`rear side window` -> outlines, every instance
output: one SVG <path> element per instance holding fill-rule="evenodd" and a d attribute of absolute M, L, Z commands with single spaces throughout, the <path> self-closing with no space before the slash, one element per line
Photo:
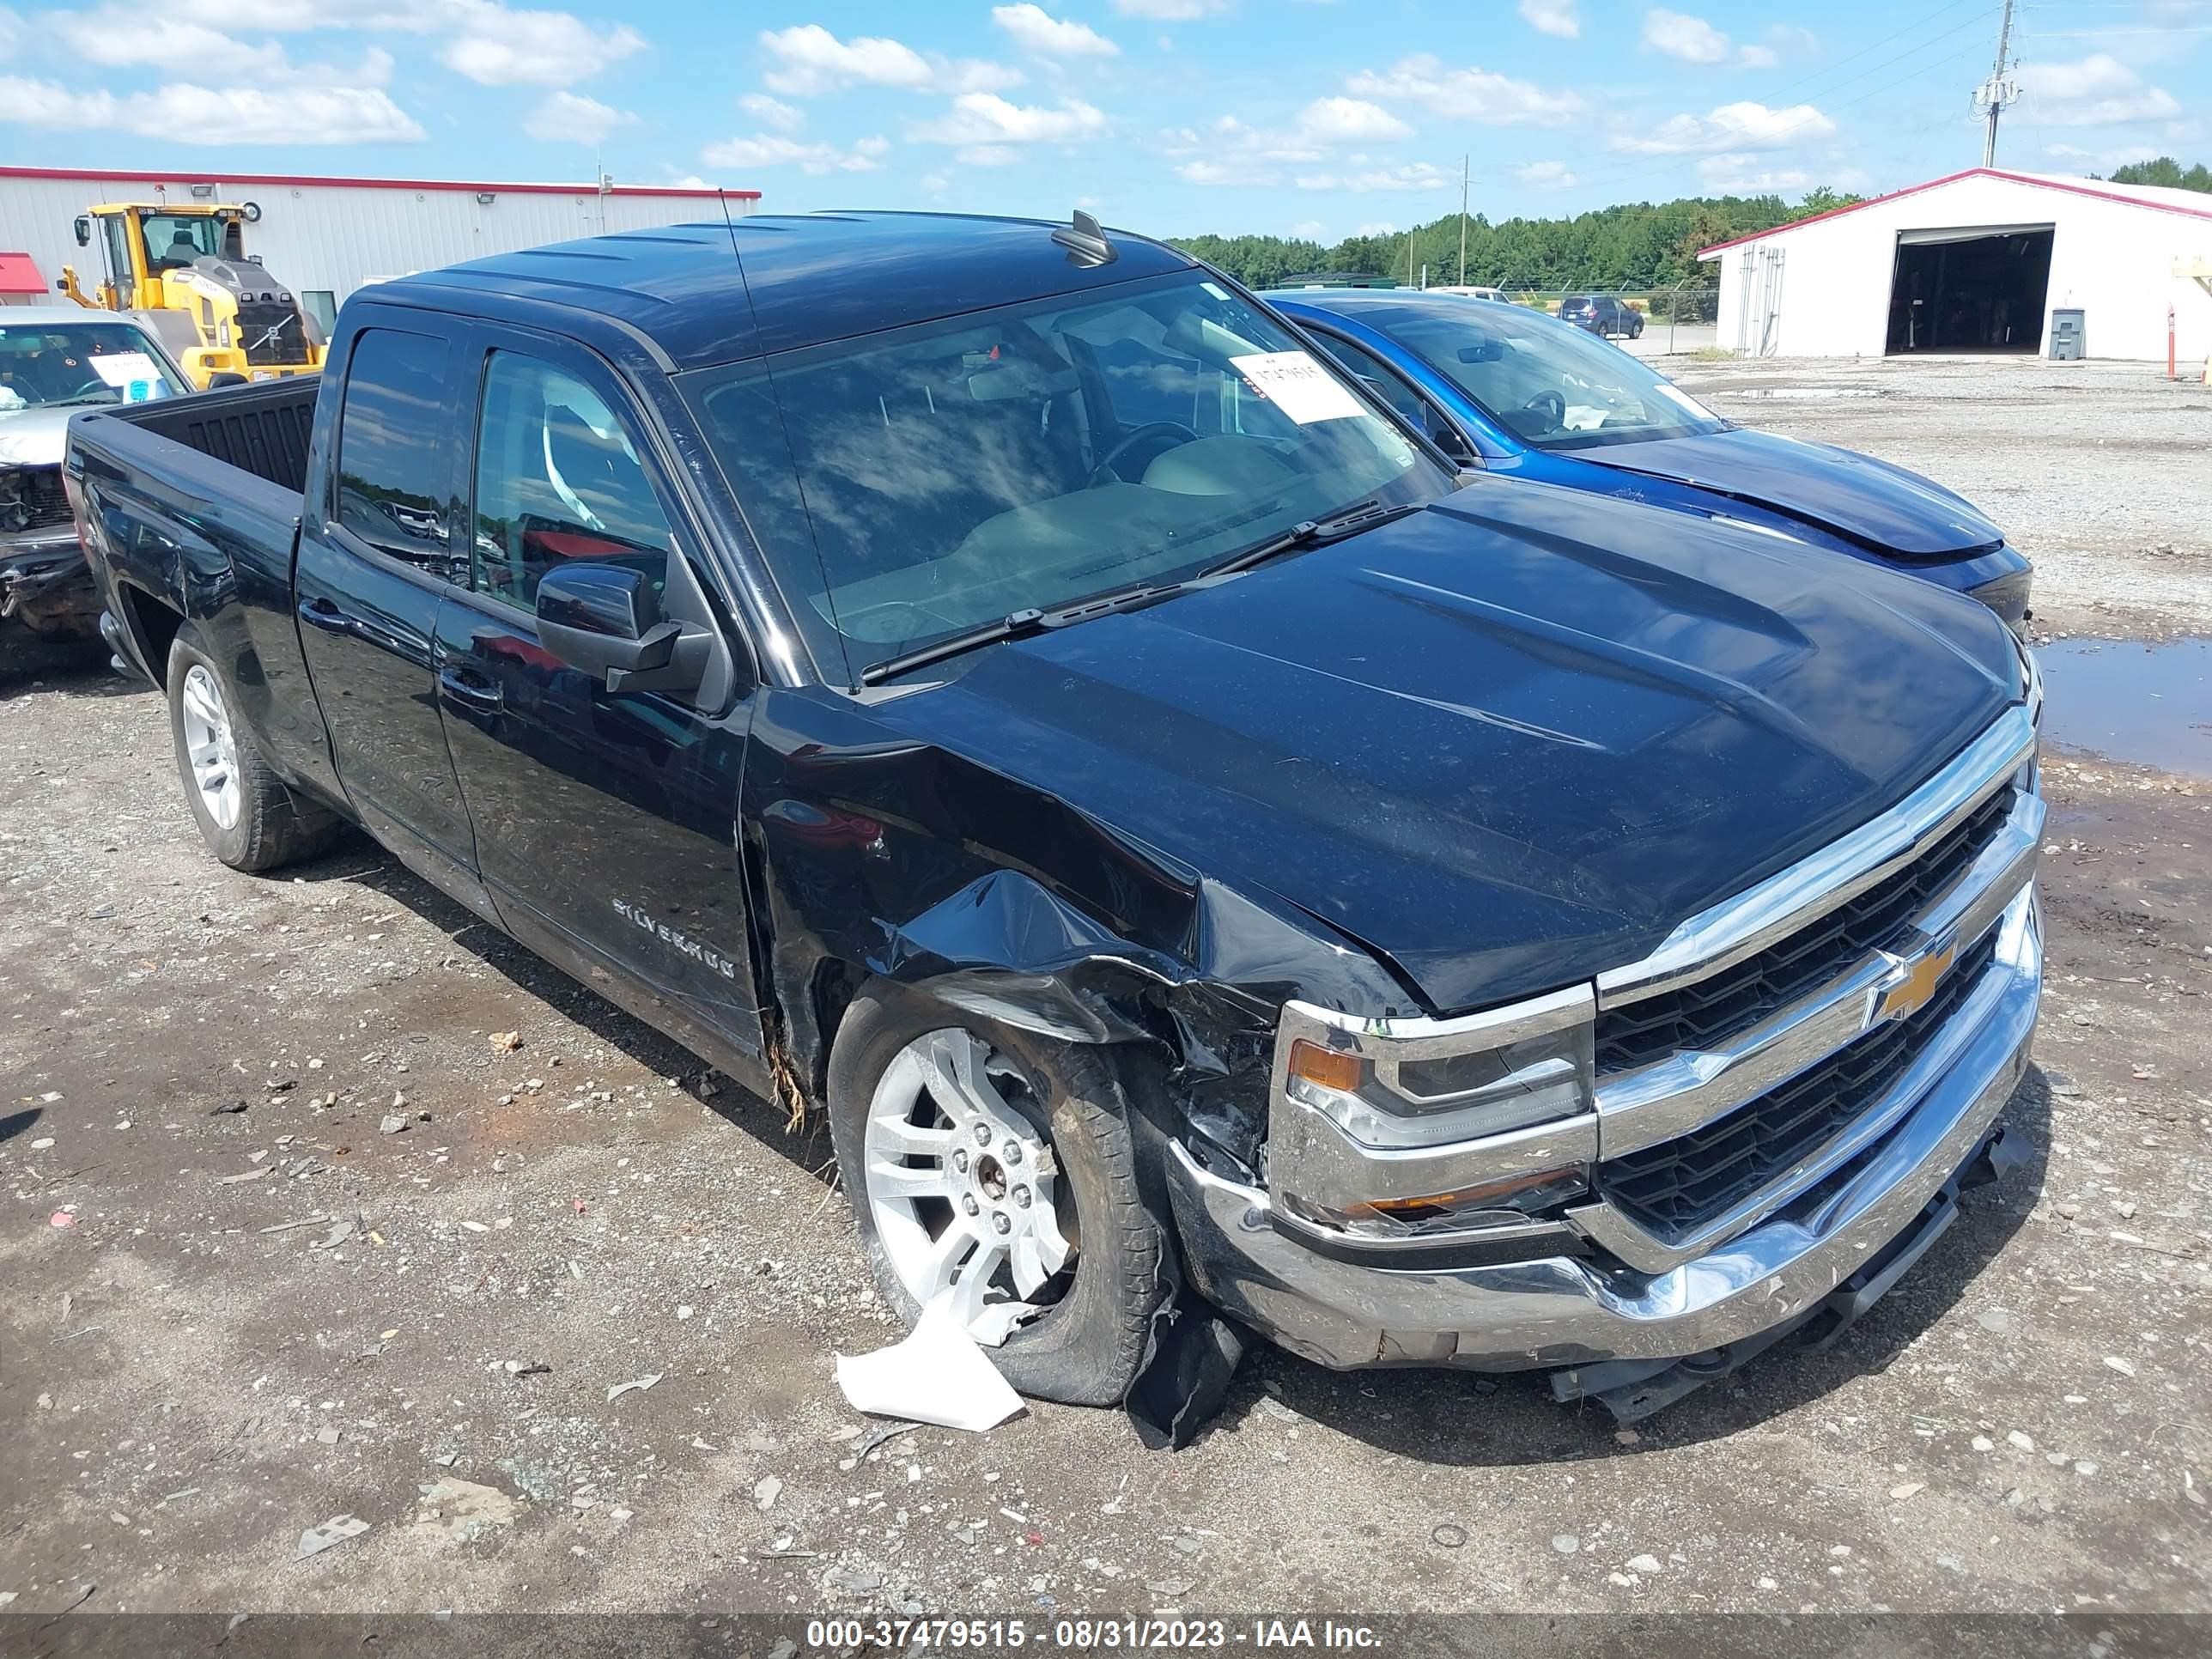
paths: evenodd
<path fill-rule="evenodd" d="M 579 380 L 547 362 L 512 351 L 494 353 L 484 380 L 476 465 L 474 536 L 477 587 L 525 609 L 532 607 L 538 582 L 548 569 L 579 560 L 643 570 L 657 591 L 665 586 L 672 541 L 670 527 L 627 430 L 601 398 Z"/>
<path fill-rule="evenodd" d="M 343 528 L 377 551 L 451 581 L 465 581 L 468 562 L 453 548 L 445 497 L 451 474 L 441 417 L 450 356 L 450 346 L 440 338 L 392 330 L 372 329 L 356 337 L 347 374 L 338 447 L 337 521 Z"/>

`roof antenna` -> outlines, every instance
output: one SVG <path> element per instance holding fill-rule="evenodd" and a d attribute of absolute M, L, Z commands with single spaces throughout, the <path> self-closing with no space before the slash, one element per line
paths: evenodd
<path fill-rule="evenodd" d="M 1096 216 L 1079 207 L 1073 210 L 1071 225 L 1054 230 L 1050 240 L 1066 249 L 1070 262 L 1082 268 L 1095 268 L 1117 260 L 1119 250 L 1111 243 Z"/>

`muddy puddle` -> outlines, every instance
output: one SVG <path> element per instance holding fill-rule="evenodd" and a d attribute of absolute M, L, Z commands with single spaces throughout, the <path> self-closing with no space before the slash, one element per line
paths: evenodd
<path fill-rule="evenodd" d="M 2047 689 L 2045 738 L 2057 745 L 2178 773 L 2212 778 L 2212 637 L 2161 642 L 2073 638 L 2043 646 L 2037 652 Z"/>

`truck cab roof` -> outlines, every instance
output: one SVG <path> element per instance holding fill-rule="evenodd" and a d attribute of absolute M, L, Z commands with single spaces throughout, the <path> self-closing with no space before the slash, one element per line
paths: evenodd
<path fill-rule="evenodd" d="M 617 234 L 486 258 L 378 285 L 363 297 L 441 309 L 484 310 L 483 301 L 502 295 L 598 314 L 650 344 L 674 372 L 769 355 L 989 307 L 1088 290 L 1193 266 L 1190 258 L 1158 242 L 1121 232 L 1111 234 L 1115 258 L 1101 265 L 1080 263 L 1051 237 L 1062 226 L 1046 221 L 959 215 L 869 211 L 757 216 Z"/>

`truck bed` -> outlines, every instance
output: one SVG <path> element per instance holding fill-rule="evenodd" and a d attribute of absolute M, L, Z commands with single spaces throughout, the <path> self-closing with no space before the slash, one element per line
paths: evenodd
<path fill-rule="evenodd" d="M 161 684 L 178 625 L 188 621 L 211 649 L 228 659 L 244 710 L 279 774 L 327 794 L 337 787 L 307 679 L 293 608 L 293 568 L 319 380 L 302 377 L 82 414 L 71 421 L 65 471 L 80 502 L 86 550 L 106 607 L 119 624 L 138 666 Z"/>
<path fill-rule="evenodd" d="M 153 433 L 299 495 L 304 485 L 319 377 L 305 376 L 219 390 L 185 398 L 155 401 L 112 410 L 113 418 Z"/>

